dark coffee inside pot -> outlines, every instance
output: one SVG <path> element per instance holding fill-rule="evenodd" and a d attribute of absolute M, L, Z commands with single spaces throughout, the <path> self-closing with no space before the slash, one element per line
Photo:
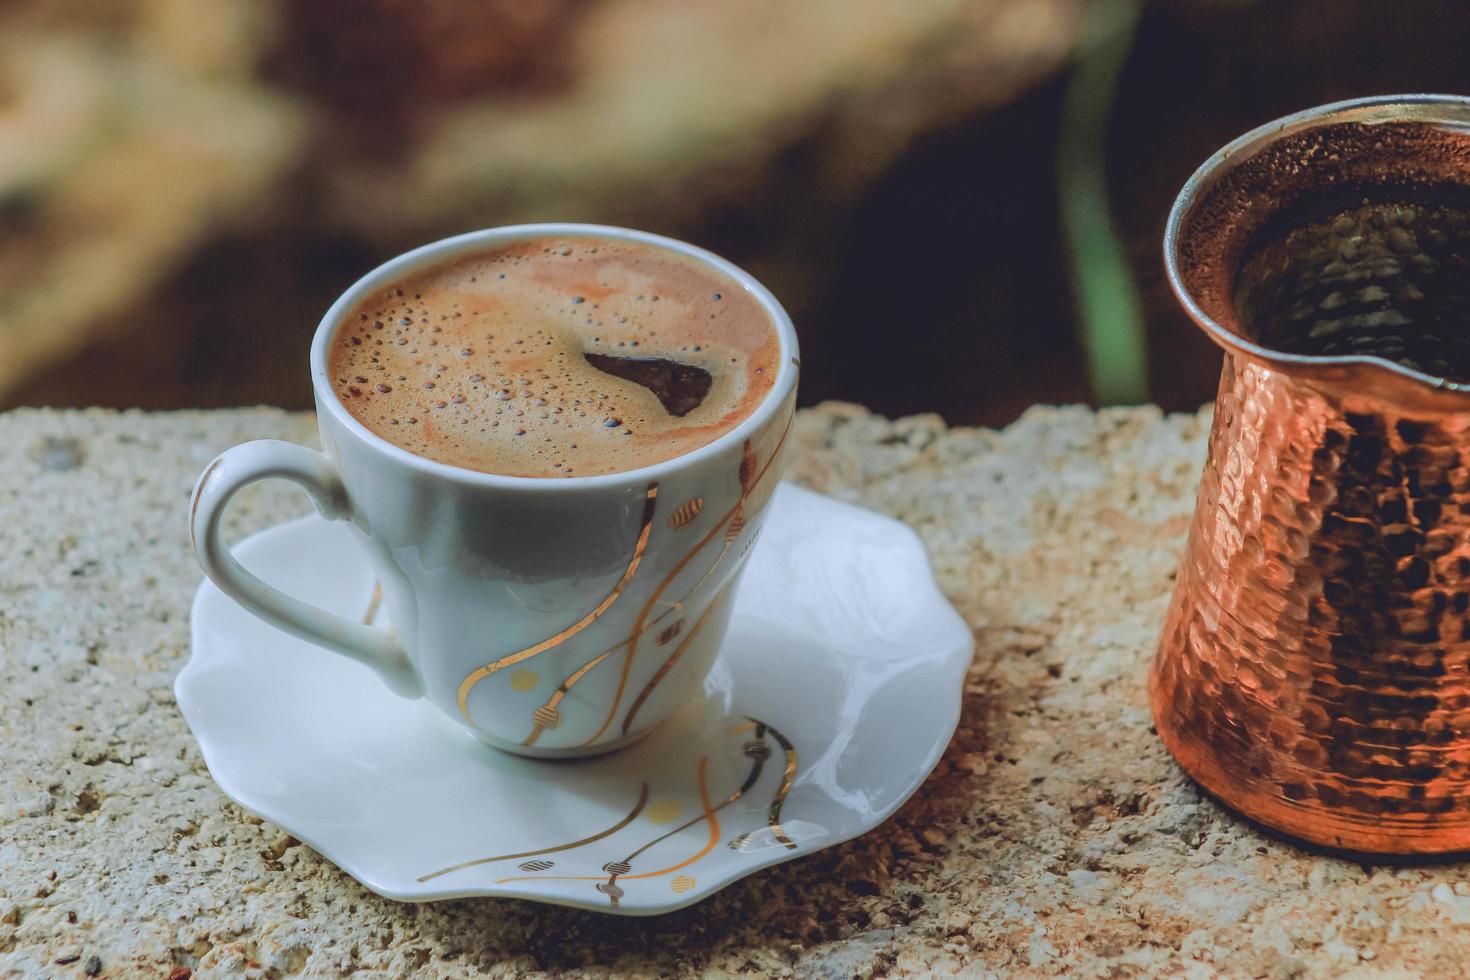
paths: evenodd
<path fill-rule="evenodd" d="M 1244 247 L 1235 286 L 1234 303 L 1242 330 L 1252 339 L 1277 351 L 1307 355 L 1380 357 L 1433 376 L 1470 383 L 1470 188 L 1460 185 L 1392 185 L 1344 186 L 1298 201 L 1263 224 Z"/>

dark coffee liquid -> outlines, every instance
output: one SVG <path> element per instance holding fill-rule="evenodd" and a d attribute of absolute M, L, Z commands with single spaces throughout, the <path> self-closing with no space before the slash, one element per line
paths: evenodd
<path fill-rule="evenodd" d="M 1463 187 L 1381 187 L 1343 188 L 1296 203 L 1260 227 L 1244 250 L 1235 290 L 1235 307 L 1244 333 L 1263 345 L 1287 353 L 1328 356 L 1376 356 L 1434 376 L 1470 383 L 1470 189 Z"/>

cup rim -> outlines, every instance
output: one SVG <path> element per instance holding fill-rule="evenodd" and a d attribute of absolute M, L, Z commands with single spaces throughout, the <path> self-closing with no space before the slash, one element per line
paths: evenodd
<path fill-rule="evenodd" d="M 1258 343 L 1221 325 L 1196 302 L 1182 276 L 1179 259 L 1179 244 L 1184 223 L 1193 206 L 1218 178 L 1235 166 L 1283 138 L 1316 127 L 1344 122 L 1376 123 L 1414 121 L 1470 128 L 1470 97 L 1449 94 L 1413 93 L 1354 98 L 1316 106 L 1261 124 L 1224 145 L 1199 165 L 1182 187 L 1169 212 L 1162 243 L 1166 277 L 1172 292 L 1190 318 L 1220 347 L 1296 374 L 1316 373 L 1333 374 L 1349 368 L 1366 367 L 1434 390 L 1470 396 L 1470 384 L 1415 369 L 1376 355 L 1315 355 L 1284 352 Z M 1453 108 L 1452 112 L 1434 112 L 1437 108 Z"/>
<path fill-rule="evenodd" d="M 327 310 L 315 331 L 310 354 L 311 378 L 319 411 L 328 411 L 337 422 L 370 447 L 401 464 L 437 477 L 475 485 L 513 489 L 587 490 L 654 481 L 695 464 L 749 438 L 769 421 L 795 388 L 800 366 L 798 341 L 792 320 L 775 296 L 751 274 L 713 252 L 670 237 L 623 227 L 586 223 L 551 222 L 499 226 L 455 235 L 427 243 L 383 262 L 356 280 Z M 721 272 L 753 296 L 769 316 L 778 337 L 780 363 L 770 389 L 753 411 L 732 429 L 713 440 L 678 456 L 640 468 L 586 476 L 532 477 L 490 473 L 437 461 L 411 452 L 373 433 L 347 410 L 331 385 L 326 361 L 333 338 L 357 304 L 378 287 L 406 278 L 421 268 L 485 247 L 533 238 L 556 236 L 579 236 L 638 242 L 689 256 Z"/>

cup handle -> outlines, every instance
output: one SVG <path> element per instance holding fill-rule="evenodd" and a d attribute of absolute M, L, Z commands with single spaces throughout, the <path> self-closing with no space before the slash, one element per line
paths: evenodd
<path fill-rule="evenodd" d="M 217 457 L 202 473 L 193 492 L 190 515 L 190 530 L 196 553 L 208 577 L 223 592 L 258 617 L 287 632 L 332 650 L 372 668 L 395 693 L 412 699 L 423 695 L 422 685 L 407 655 L 387 630 L 360 623 L 332 614 L 278 591 L 241 566 L 221 539 L 220 526 L 225 507 L 239 490 L 252 483 L 277 476 L 303 487 L 321 515 L 335 521 L 349 513 L 345 491 L 328 456 L 294 444 L 271 439 L 240 444 Z"/>

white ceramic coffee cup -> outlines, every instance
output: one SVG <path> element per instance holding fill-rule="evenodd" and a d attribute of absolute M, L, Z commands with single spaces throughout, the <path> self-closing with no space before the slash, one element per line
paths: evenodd
<path fill-rule="evenodd" d="M 749 274 L 705 250 L 664 237 L 621 228 L 575 224 L 534 224 L 490 229 L 441 240 L 399 256 L 364 276 L 338 299 L 317 328 L 310 357 L 322 452 L 279 441 L 254 441 L 227 450 L 203 470 L 189 511 L 191 533 L 201 564 L 216 586 L 266 622 L 371 667 L 402 697 L 424 697 L 481 739 L 507 751 L 536 756 L 580 756 L 611 750 L 645 735 L 692 694 L 709 669 L 729 622 L 732 592 L 779 475 L 794 409 L 799 363 L 794 326 L 777 300 Z M 680 457 L 636 470 L 587 477 L 525 478 L 471 471 L 419 457 L 371 433 L 342 406 L 328 381 L 327 364 L 333 336 L 363 298 L 428 266 L 521 239 L 545 236 L 587 236 L 638 242 L 692 257 L 738 283 L 766 310 L 781 347 L 778 372 L 765 399 L 734 430 Z M 323 517 L 349 522 L 378 581 L 391 630 L 339 617 L 277 591 L 240 566 L 220 537 L 222 512 L 236 491 L 270 476 L 302 485 Z"/>

